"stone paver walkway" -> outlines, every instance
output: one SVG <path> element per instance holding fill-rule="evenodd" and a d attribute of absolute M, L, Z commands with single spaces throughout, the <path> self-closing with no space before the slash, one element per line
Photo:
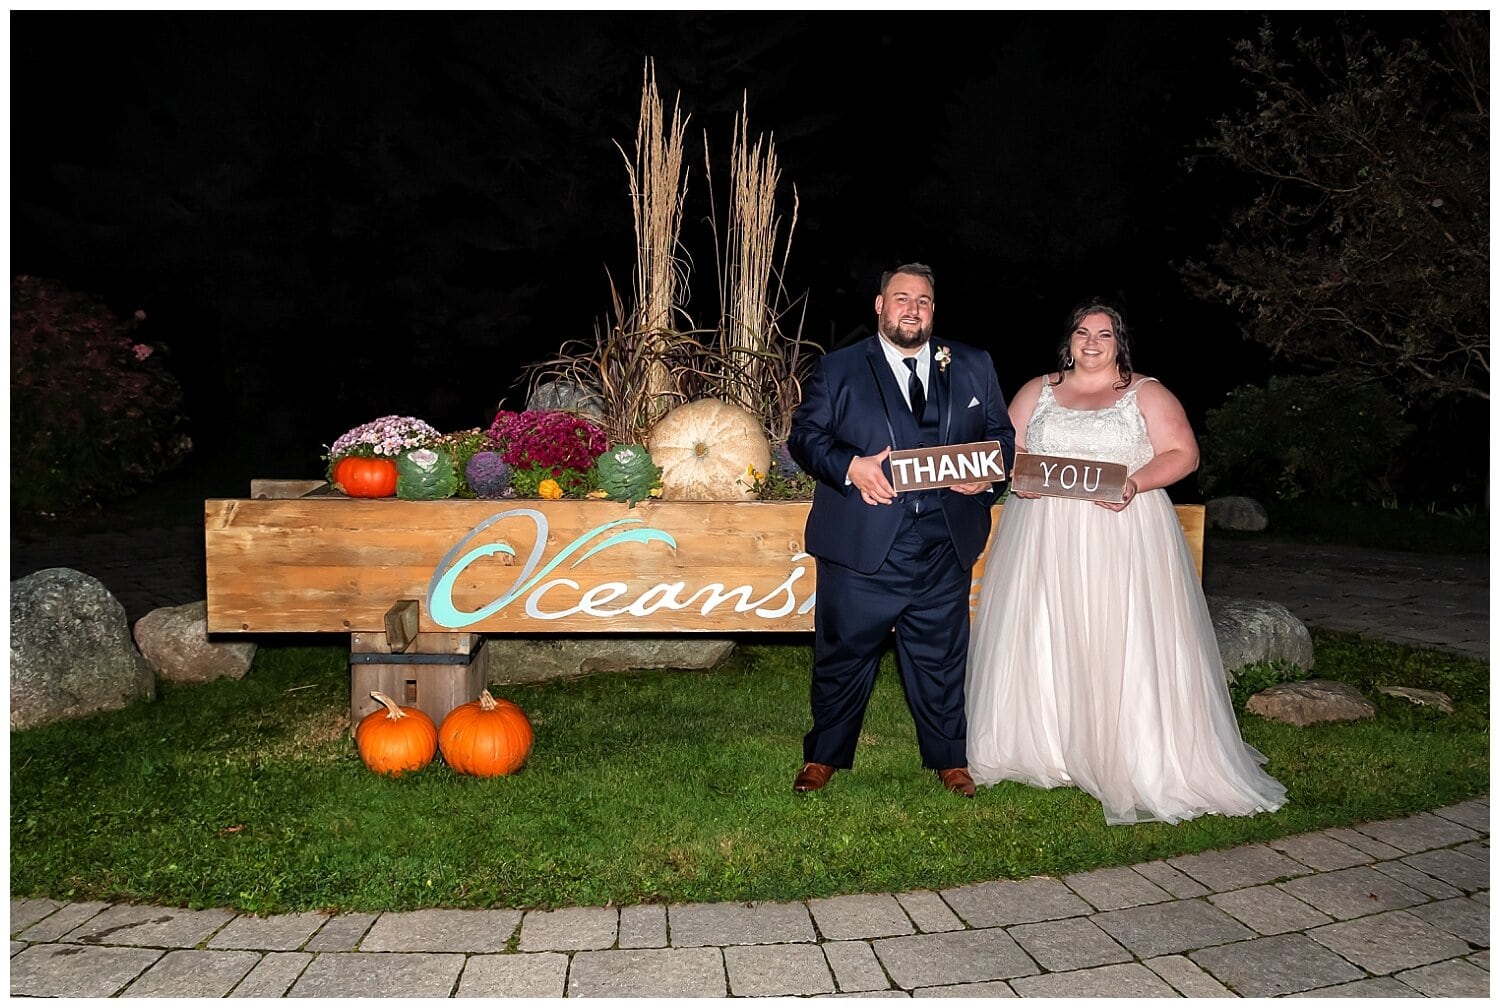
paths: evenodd
<path fill-rule="evenodd" d="M 10 903 L 10 995 L 17 997 L 740 997 L 779 996 L 938 997 L 1276 997 L 1487 997 L 1489 993 L 1489 801 L 1487 796 L 1430 813 L 1073 876 L 983 883 L 934 892 L 849 896 L 784 903 L 720 903 L 568 908 L 548 911 L 447 910 L 329 915 L 300 913 L 261 918 L 225 911 L 22 899 Z"/>

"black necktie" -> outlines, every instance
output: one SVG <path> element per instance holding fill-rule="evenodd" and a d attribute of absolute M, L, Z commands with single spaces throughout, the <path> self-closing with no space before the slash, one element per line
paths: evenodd
<path fill-rule="evenodd" d="M 923 417 L 925 409 L 925 395 L 922 383 L 916 371 L 917 362 L 916 358 L 904 358 L 903 362 L 910 372 L 908 379 L 908 398 L 913 415 L 920 421 Z"/>

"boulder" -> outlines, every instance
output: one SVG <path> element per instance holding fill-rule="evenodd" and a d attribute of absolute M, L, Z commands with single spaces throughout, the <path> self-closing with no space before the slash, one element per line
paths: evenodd
<path fill-rule="evenodd" d="M 1374 705 L 1352 686 L 1333 680 L 1312 679 L 1279 684 L 1251 696 L 1246 703 L 1247 711 L 1269 719 L 1304 727 L 1319 722 L 1353 721 L 1373 717 L 1376 712 Z"/>
<path fill-rule="evenodd" d="M 206 600 L 184 605 L 154 609 L 138 620 L 133 631 L 134 639 L 143 657 L 150 663 L 159 679 L 176 682 L 205 682 L 221 678 L 244 679 L 258 647 L 254 642 L 239 640 L 210 640 L 206 626 Z"/>
<path fill-rule="evenodd" d="M 718 664 L 733 650 L 734 641 L 691 636 L 610 638 L 585 636 L 539 639 L 497 635 L 486 639 L 490 682 L 501 684 L 533 682 L 562 677 L 575 677 L 592 673 L 664 668 L 683 669 L 709 669 Z"/>
<path fill-rule="evenodd" d="M 526 402 L 526 410 L 561 410 L 589 416 L 597 420 L 603 420 L 605 416 L 604 403 L 598 391 L 580 382 L 565 380 L 558 380 L 540 383 Z"/>
<path fill-rule="evenodd" d="M 123 707 L 136 700 L 155 698 L 156 682 L 151 667 L 133 646 L 124 608 L 97 579 L 70 568 L 47 568 L 12 582 L 10 638 L 11 644 L 10 720 L 12 729 L 22 729 Z"/>
<path fill-rule="evenodd" d="M 1451 699 L 1446 693 L 1403 686 L 1379 686 L 1378 693 L 1408 700 L 1413 705 L 1434 707 L 1444 714 L 1453 714 L 1455 709 Z"/>
<path fill-rule="evenodd" d="M 1257 532 L 1265 530 L 1268 525 L 1268 517 L 1263 505 L 1251 498 L 1240 496 L 1229 496 L 1208 500 L 1205 505 L 1205 521 L 1207 528 Z"/>
<path fill-rule="evenodd" d="M 1232 681 L 1238 669 L 1260 662 L 1286 662 L 1310 671 L 1313 667 L 1314 656 L 1311 638 L 1306 626 L 1281 604 L 1267 600 L 1224 597 L 1207 597 L 1208 604 L 1222 661 L 1228 678 Z"/>

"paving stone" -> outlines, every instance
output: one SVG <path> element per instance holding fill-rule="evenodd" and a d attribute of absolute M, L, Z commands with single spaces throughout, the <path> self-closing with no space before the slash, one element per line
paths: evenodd
<path fill-rule="evenodd" d="M 1431 899 L 1443 899 L 1462 895 L 1463 891 L 1402 861 L 1382 861 L 1371 865 L 1372 868 Z M 1420 858 L 1427 855 L 1413 855 Z M 1428 853 L 1447 853 L 1444 851 Z"/>
<path fill-rule="evenodd" d="M 109 903 L 99 901 L 88 901 L 67 904 L 15 936 L 21 940 L 34 943 L 44 943 L 57 941 L 111 907 Z"/>
<path fill-rule="evenodd" d="M 65 905 L 59 901 L 39 898 L 35 899 L 11 899 L 9 911 L 9 933 L 13 936 L 35 924 Z"/>
<path fill-rule="evenodd" d="M 990 882 L 944 890 L 941 894 L 945 902 L 972 928 L 986 928 L 1085 915 L 1093 909 L 1059 880 L 1045 877 L 1036 877 L 1027 880 Z"/>
<path fill-rule="evenodd" d="M 1334 838 L 1327 831 L 1286 837 L 1266 842 L 1268 846 L 1317 871 L 1328 871 L 1369 863 L 1374 860 L 1373 855 Z"/>
<path fill-rule="evenodd" d="M 569 957 L 561 952 L 509 953 L 476 955 L 468 957 L 459 981 L 456 997 L 559 998 L 564 996 Z"/>
<path fill-rule="evenodd" d="M 920 932 L 937 932 L 963 929 L 963 923 L 937 892 L 923 890 L 897 894 L 896 898 Z"/>
<path fill-rule="evenodd" d="M 447 998 L 452 994 L 465 962 L 465 955 L 454 953 L 331 952 L 317 955 L 296 981 L 286 997 L 359 998 L 397 996 L 407 998 Z"/>
<path fill-rule="evenodd" d="M 1251 888 L 1216 894 L 1209 897 L 1209 901 L 1261 935 L 1270 935 L 1302 930 L 1330 923 L 1333 919 L 1274 886 L 1258 886 Z"/>
<path fill-rule="evenodd" d="M 578 952 L 573 957 L 568 979 L 567 997 L 721 997 L 727 995 L 723 956 L 718 948 L 693 947 L 689 948 L 646 949 Z"/>
<path fill-rule="evenodd" d="M 1203 949 L 1189 954 L 1189 958 L 1227 986 L 1240 997 L 1271 997 L 1297 993 L 1361 979 L 1365 973 L 1303 934 L 1289 934 L 1261 938 Z"/>
<path fill-rule="evenodd" d="M 803 903 L 760 903 L 748 904 L 725 902 L 724 903 L 671 905 L 667 908 L 670 940 L 673 947 L 718 946 L 817 941 L 808 908 Z"/>
<path fill-rule="evenodd" d="M 548 911 L 528 911 L 522 919 L 520 937 L 517 947 L 520 951 L 563 951 L 605 949 L 613 947 L 617 941 L 619 914 L 615 908 L 571 907 Z"/>
<path fill-rule="evenodd" d="M 1391 977 L 1375 977 L 1302 992 L 1301 996 L 1324 998 L 1350 998 L 1371 999 L 1391 997 L 1408 998 L 1415 998 L 1423 996 L 1411 987 Z"/>
<path fill-rule="evenodd" d="M 189 910 L 141 905 L 114 905 L 94 916 L 64 936 L 64 940 L 86 944 L 151 946 L 191 949 L 203 942 L 235 916 L 231 911 L 220 909 Z"/>
<path fill-rule="evenodd" d="M 1003 929 L 991 928 L 880 939 L 871 943 L 881 964 L 897 986 L 904 989 L 1003 979 L 1039 972 L 1039 967 Z"/>
<path fill-rule="evenodd" d="M 1328 836 L 1357 849 L 1365 852 L 1375 859 L 1394 859 L 1408 853 L 1351 828 L 1338 828 L 1325 831 Z"/>
<path fill-rule="evenodd" d="M 1132 870 L 1170 894 L 1175 898 L 1184 899 L 1204 895 L 1209 891 L 1202 885 L 1163 861 L 1157 861 L 1133 866 Z"/>
<path fill-rule="evenodd" d="M 934 997 L 953 998 L 1014 998 L 1018 996 L 1007 983 L 999 981 L 987 981 L 967 984 L 920 988 L 909 993 L 912 998 L 929 998 Z"/>
<path fill-rule="evenodd" d="M 1195 899 L 1098 913 L 1091 918 L 1102 929 L 1141 958 L 1170 954 L 1255 937 L 1253 933 L 1227 914 L 1203 900 Z"/>
<path fill-rule="evenodd" d="M 391 952 L 436 952 L 487 953 L 505 950 L 523 915 L 519 910 L 468 910 L 433 909 L 415 911 L 382 913 L 360 943 L 360 951 L 368 953 Z"/>
<path fill-rule="evenodd" d="M 1227 850 L 1180 856 L 1168 859 L 1167 863 L 1200 883 L 1212 892 L 1225 892 L 1308 874 L 1310 868 L 1264 845 L 1256 844 L 1239 846 Z"/>
<path fill-rule="evenodd" d="M 1361 825 L 1356 828 L 1359 832 L 1407 853 L 1413 853 L 1443 847 L 1473 839 L 1479 835 L 1476 831 L 1453 821 L 1430 813 L 1422 813 L 1412 816 Z"/>
<path fill-rule="evenodd" d="M 890 982 L 869 943 L 862 941 L 835 941 L 822 944 L 822 949 L 833 974 L 837 988 L 844 992 L 874 991 L 890 988 Z"/>
<path fill-rule="evenodd" d="M 1293 880 L 1279 884 L 1279 888 L 1311 906 L 1315 907 L 1337 920 L 1344 920 L 1424 903 L 1427 899 L 1420 893 L 1369 866 L 1351 868 Z"/>
<path fill-rule="evenodd" d="M 1468 893 L 1489 889 L 1489 860 L 1470 856 L 1455 849 L 1440 849 L 1408 856 L 1399 862 Z"/>
<path fill-rule="evenodd" d="M 1176 992 L 1156 974 L 1139 963 L 1129 963 L 1061 973 L 1055 973 L 1019 978 L 1009 982 L 1020 997 L 1173 997 Z"/>
<path fill-rule="evenodd" d="M 915 933 L 915 928 L 897 898 L 887 895 L 852 895 L 809 900 L 807 904 L 819 933 L 827 940 L 868 939 Z"/>
<path fill-rule="evenodd" d="M 658 948 L 667 946 L 667 917 L 666 906 L 659 904 L 643 904 L 621 907 L 620 911 L 618 944 L 620 948 Z"/>
<path fill-rule="evenodd" d="M 1071 890 L 1098 910 L 1111 910 L 1165 901 L 1173 898 L 1170 894 L 1129 867 L 1115 867 L 1064 876 L 1061 881 Z"/>
<path fill-rule="evenodd" d="M 1410 908 L 1408 912 L 1439 928 L 1464 940 L 1475 948 L 1489 948 L 1489 907 L 1473 898 L 1457 897 Z"/>
<path fill-rule="evenodd" d="M 1229 997 L 1234 996 L 1221 983 L 1184 955 L 1170 955 L 1147 959 L 1144 964 L 1169 984 L 1184 997 Z"/>
<path fill-rule="evenodd" d="M 1459 823 L 1477 831 L 1488 834 L 1490 830 L 1490 804 L 1488 799 L 1475 799 L 1441 809 L 1433 810 L 1435 814 Z"/>
<path fill-rule="evenodd" d="M 1490 977 L 1488 972 L 1462 959 L 1453 959 L 1397 973 L 1395 978 L 1428 997 L 1472 997 L 1489 997 Z"/>
<path fill-rule="evenodd" d="M 162 950 L 124 947 L 81 946 L 72 944 L 37 944 L 25 948 L 9 960 L 10 983 L 8 993 L 12 997 L 54 997 L 73 998 L 114 996 L 161 957 Z"/>
<path fill-rule="evenodd" d="M 1466 960 L 1489 972 L 1489 951 L 1485 950 L 1466 957 Z"/>
<path fill-rule="evenodd" d="M 314 957 L 307 952 L 270 952 L 261 957 L 259 961 L 228 996 L 238 998 L 282 998 Z"/>
<path fill-rule="evenodd" d="M 835 993 L 812 996 L 821 999 L 826 998 L 830 999 L 867 998 L 908 998 L 914 995 L 907 992 L 891 989 L 890 990 L 850 993 Z"/>
<path fill-rule="evenodd" d="M 206 944 L 209 949 L 242 949 L 276 951 L 291 951 L 301 948 L 326 920 L 325 915 L 312 912 L 306 912 L 263 917 L 242 915 L 233 919 Z"/>
<path fill-rule="evenodd" d="M 741 997 L 781 996 L 802 996 L 833 992 L 835 987 L 828 963 L 821 948 L 815 944 L 786 944 L 780 945 L 735 946 L 723 949 L 729 994 Z"/>
<path fill-rule="evenodd" d="M 379 916 L 373 913 L 348 913 L 328 916 L 321 928 L 304 946 L 305 951 L 320 952 L 352 951 L 358 948 L 361 940 Z"/>
<path fill-rule="evenodd" d="M 168 952 L 126 988 L 121 997 L 224 997 L 243 979 L 260 960 L 259 953 L 251 951 L 224 951 L 179 949 Z"/>
<path fill-rule="evenodd" d="M 10 945 L 10 955 L 14 956 L 22 950 L 27 947 L 27 943 L 14 940 L 11 940 Z"/>
<path fill-rule="evenodd" d="M 1468 943 L 1406 911 L 1394 911 L 1346 921 L 1310 930 L 1307 935 L 1370 973 L 1380 975 L 1465 955 L 1472 951 Z"/>
<path fill-rule="evenodd" d="M 1049 971 L 1060 972 L 1128 961 L 1134 957 L 1086 917 L 1013 926 L 1006 931 L 1040 966 Z"/>

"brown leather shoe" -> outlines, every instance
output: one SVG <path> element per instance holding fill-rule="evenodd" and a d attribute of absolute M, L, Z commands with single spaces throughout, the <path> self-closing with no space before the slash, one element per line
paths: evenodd
<path fill-rule="evenodd" d="M 803 767 L 794 781 L 793 790 L 800 793 L 815 791 L 823 788 L 828 782 L 836 768 L 832 766 L 808 761 Z"/>
<path fill-rule="evenodd" d="M 974 798 L 976 791 L 975 783 L 965 767 L 938 770 L 938 777 L 943 786 L 949 791 L 967 798 Z"/>

